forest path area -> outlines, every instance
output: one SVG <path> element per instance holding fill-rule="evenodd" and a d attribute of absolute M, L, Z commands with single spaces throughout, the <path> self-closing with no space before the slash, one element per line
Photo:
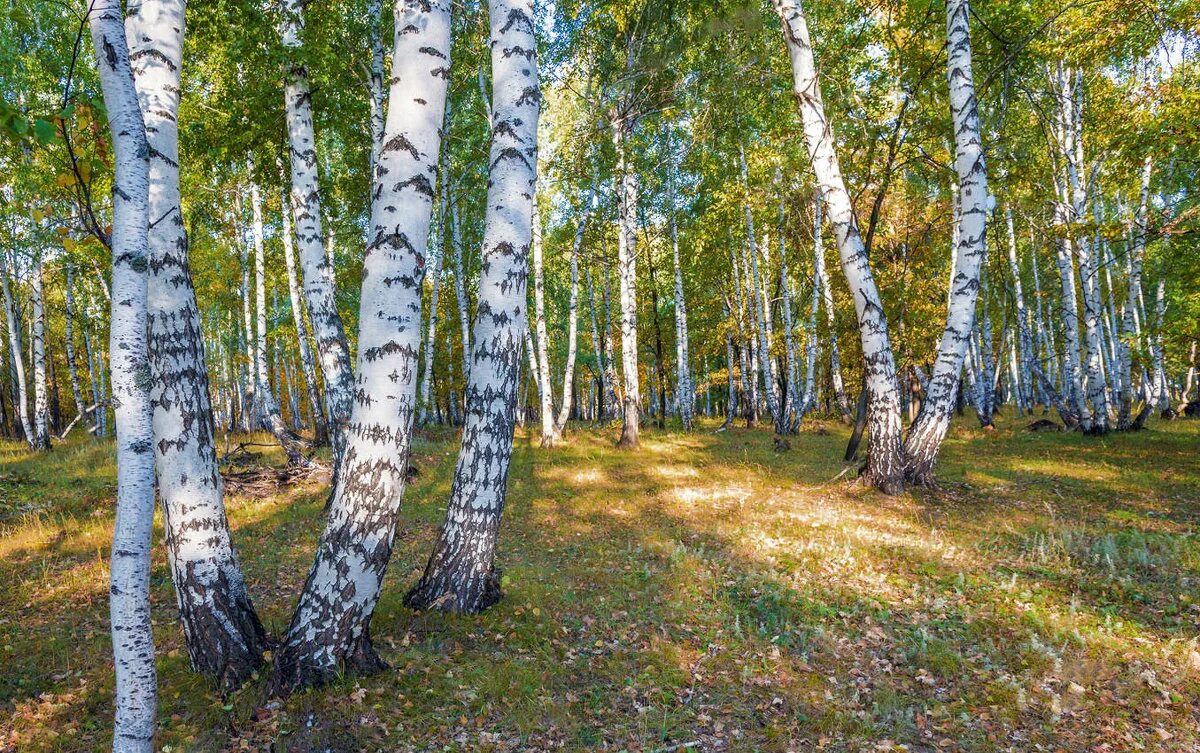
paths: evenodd
<path fill-rule="evenodd" d="M 504 601 L 478 617 L 419 614 L 401 606 L 403 594 L 417 579 L 445 509 L 458 443 L 451 432 L 421 433 L 414 448 L 415 479 L 404 500 L 392 564 L 371 630 L 391 670 L 373 677 L 350 677 L 279 703 L 265 696 L 269 671 L 224 699 L 187 668 L 160 528 L 156 519 L 152 599 L 161 689 L 158 746 L 163 751 L 277 750 L 948 751 L 1185 751 L 1200 746 L 1200 536 L 1200 421 L 1153 422 L 1149 431 L 1098 438 L 1026 432 L 1029 420 L 1004 416 L 991 434 L 956 423 L 942 453 L 940 490 L 887 498 L 838 476 L 847 433 L 840 424 L 806 422 L 788 451 L 776 452 L 769 430 L 644 431 L 640 450 L 615 449 L 616 430 L 571 426 L 561 447 L 540 451 L 535 432 L 518 431 L 501 543 Z M 115 484 L 112 443 L 74 441 L 38 457 L 9 441 L 0 453 L 0 751 L 89 751 L 104 748 L 111 734 L 112 683 L 107 574 Z M 234 538 L 258 611 L 274 637 L 285 627 L 313 555 L 327 489 L 314 479 L 252 497 L 233 490 L 227 502 Z"/>

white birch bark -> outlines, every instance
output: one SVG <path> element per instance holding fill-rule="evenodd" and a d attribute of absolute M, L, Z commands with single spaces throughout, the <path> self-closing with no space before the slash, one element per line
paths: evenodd
<path fill-rule="evenodd" d="M 310 345 L 311 335 L 305 315 L 305 308 L 300 289 L 296 267 L 291 218 L 291 209 L 285 193 L 281 198 L 282 242 L 285 254 L 285 263 L 288 281 L 289 299 L 297 340 L 298 349 L 305 385 L 310 415 L 316 444 L 321 445 L 328 441 L 325 418 L 318 389 L 317 374 Z"/>
<path fill-rule="evenodd" d="M 867 464 L 863 472 L 864 479 L 885 492 L 894 493 L 902 490 L 905 463 L 901 434 L 899 388 L 886 319 L 853 212 L 850 196 L 845 186 L 835 149 L 832 129 L 825 115 L 807 24 L 798 0 L 772 0 L 781 21 L 793 71 L 793 88 L 799 102 L 808 151 L 838 244 L 843 270 L 854 296 L 865 365 L 870 437 Z"/>
<path fill-rule="evenodd" d="M 68 261 L 64 263 L 65 271 L 66 285 L 64 289 L 65 309 L 64 323 L 65 335 L 65 349 L 71 390 L 77 416 L 83 417 L 88 409 L 84 402 L 76 359 L 74 336 L 76 309 L 74 294 L 74 275 L 72 262 Z"/>
<path fill-rule="evenodd" d="M 579 217 L 573 240 L 569 259 L 571 280 L 568 307 L 568 338 L 567 359 L 564 367 L 561 405 L 555 423 L 555 435 L 560 438 L 566 427 L 573 398 L 574 378 L 576 364 L 578 333 L 579 280 L 579 256 L 590 213 L 592 198 L 595 192 L 595 177 L 590 193 L 584 199 L 584 206 Z"/>
<path fill-rule="evenodd" d="M 549 347 L 545 303 L 544 265 L 541 220 L 540 212 L 535 201 L 533 211 L 532 263 L 534 279 L 534 319 L 536 358 L 540 391 L 541 447 L 546 448 L 553 447 L 559 440 L 555 414 L 548 353 Z"/>
<path fill-rule="evenodd" d="M 10 359 L 16 379 L 16 409 L 25 440 L 32 448 L 35 444 L 36 433 L 29 407 L 28 388 L 24 360 L 22 353 L 21 337 L 16 304 L 12 292 L 12 288 L 10 279 L 13 267 L 8 253 L 0 250 L 0 263 L 4 263 L 0 274 L 0 286 L 3 292 Z"/>
<path fill-rule="evenodd" d="M 455 256 L 455 290 L 459 321 L 462 357 L 462 379 L 465 386 L 470 370 L 470 345 L 469 306 L 466 283 L 467 275 L 463 253 L 463 247 L 457 201 L 451 201 L 450 210 L 451 234 L 452 246 Z"/>
<path fill-rule="evenodd" d="M 954 407 L 954 396 L 969 341 L 974 330 L 980 281 L 980 269 L 987 257 L 986 240 L 988 205 L 987 180 L 972 73 L 968 0 L 949 0 L 947 7 L 948 73 L 951 109 L 955 138 L 955 167 L 958 184 L 957 238 L 946 322 L 924 401 L 916 422 L 910 430 L 906 442 L 908 481 L 923 485 L 934 485 L 933 469 L 942 442 L 948 430 Z"/>
<path fill-rule="evenodd" d="M 618 273 L 622 363 L 624 384 L 622 433 L 617 446 L 623 448 L 638 447 L 641 401 L 638 363 L 637 282 L 637 261 L 636 222 L 639 189 L 638 178 L 634 169 L 629 163 L 627 143 L 634 123 L 615 117 L 612 123 L 613 140 L 617 155 L 616 174 L 618 185 Z"/>
<path fill-rule="evenodd" d="M 825 311 L 828 333 L 830 357 L 830 368 L 829 375 L 835 401 L 841 414 L 844 423 L 851 423 L 852 418 L 841 369 L 834 300 L 830 281 L 825 262 L 825 253 L 823 243 L 823 217 L 821 193 L 818 186 L 814 200 L 814 273 L 821 290 L 822 304 Z"/>
<path fill-rule="evenodd" d="M 92 402 L 96 407 L 93 417 L 93 423 L 96 437 L 101 438 L 107 436 L 107 408 L 104 404 L 104 393 L 97 375 L 102 373 L 98 354 L 93 351 L 86 313 L 85 320 L 81 328 L 88 368 L 89 382 Z M 92 308 L 89 300 L 88 311 Z"/>
<path fill-rule="evenodd" d="M 463 436 L 445 519 L 422 579 L 404 598 L 408 606 L 458 612 L 477 612 L 499 600 L 501 573 L 494 561 L 512 448 L 523 333 L 526 329 L 527 276 L 537 175 L 537 131 L 541 98 L 532 0 L 489 0 L 490 38 L 493 78 L 493 128 L 479 290 Z"/>
<path fill-rule="evenodd" d="M 615 416 L 618 404 L 617 392 L 618 382 L 614 365 L 614 355 L 611 280 L 611 274 L 605 237 L 601 236 L 601 247 L 602 271 L 604 281 L 602 292 L 604 313 L 603 330 L 603 340 L 604 362 L 607 388 L 604 397 L 604 409 L 602 413 L 602 419 L 608 420 Z"/>
<path fill-rule="evenodd" d="M 114 753 L 151 753 L 156 725 L 157 688 L 150 605 L 150 551 L 155 497 L 153 437 L 150 391 L 151 376 L 147 356 L 147 309 L 149 148 L 131 70 L 122 9 L 117 0 L 93 0 L 89 12 L 92 41 L 112 139 L 115 172 L 112 193 L 112 295 L 110 345 L 117 440 L 117 495 L 110 568 L 110 613 L 116 682 L 113 745 Z"/>
<path fill-rule="evenodd" d="M 396 0 L 391 85 L 385 131 L 374 188 L 360 308 L 359 346 L 352 415 L 347 427 L 346 448 L 328 505 L 326 526 L 319 541 L 316 556 L 290 624 L 275 655 L 277 689 L 284 692 L 330 680 L 342 666 L 360 672 L 376 672 L 384 666 L 371 643 L 369 628 L 391 553 L 399 507 L 405 487 L 416 406 L 417 372 L 421 338 L 421 295 L 430 232 L 450 62 L 451 12 L 449 0 Z"/>
<path fill-rule="evenodd" d="M 31 331 L 32 361 L 34 389 L 34 430 L 33 445 L 35 449 L 43 451 L 49 450 L 51 446 L 49 420 L 49 391 L 47 367 L 46 338 L 46 325 L 43 282 L 43 264 L 40 255 L 33 262 L 31 272 Z"/>
<path fill-rule="evenodd" d="M 367 11 L 370 24 L 371 46 L 371 59 L 368 74 L 368 89 L 370 110 L 371 144 L 369 155 L 368 174 L 373 187 L 375 175 L 384 139 L 385 119 L 385 96 L 384 79 L 385 49 L 383 41 L 383 22 L 382 5 L 380 0 L 368 0 Z M 328 257 L 332 265 L 332 253 Z"/>
<path fill-rule="evenodd" d="M 746 279 L 750 292 L 747 302 L 752 310 L 753 327 L 757 335 L 757 365 L 763 380 L 765 400 L 777 434 L 784 432 L 773 365 L 770 355 L 769 333 L 770 327 L 767 317 L 767 305 L 765 300 L 763 280 L 759 262 L 759 253 L 749 195 L 748 169 L 743 148 L 739 146 L 739 155 L 747 238 L 746 254 L 749 258 Z M 756 385 L 759 378 L 755 377 Z"/>
<path fill-rule="evenodd" d="M 594 356 L 597 365 L 596 372 L 596 377 L 599 383 L 597 391 L 597 408 L 594 420 L 600 421 L 605 419 L 605 412 L 606 396 L 610 389 L 608 382 L 608 367 L 605 357 L 605 343 L 601 340 L 594 284 L 590 264 L 586 264 L 584 269 L 589 301 L 591 333 Z"/>
<path fill-rule="evenodd" d="M 448 184 L 448 156 L 443 152 L 441 162 L 440 172 L 441 187 L 439 192 L 435 240 L 430 245 L 429 254 L 432 258 L 432 263 L 425 276 L 430 280 L 430 302 L 427 320 L 427 332 L 424 344 L 423 371 L 420 383 L 418 423 L 427 425 L 434 417 L 434 406 L 431 397 L 434 378 L 434 366 L 436 334 L 439 317 L 439 299 L 443 257 Z M 451 112 L 448 107 L 443 120 L 448 123 Z"/>
<path fill-rule="evenodd" d="M 676 354 L 676 396 L 677 410 L 685 431 L 691 431 L 693 427 L 695 404 L 695 391 L 690 371 L 688 318 L 679 248 L 678 232 L 675 203 L 675 167 L 673 163 L 668 168 L 669 217 L 674 279 Z"/>
<path fill-rule="evenodd" d="M 1167 411 L 1170 407 L 1169 385 L 1166 374 L 1164 356 L 1163 334 L 1165 323 L 1166 308 L 1165 293 L 1165 276 L 1160 269 L 1156 285 L 1155 306 L 1155 326 L 1151 339 L 1151 355 L 1153 367 L 1153 402 L 1158 411 Z"/>
<path fill-rule="evenodd" d="M 304 287 L 324 380 L 330 439 L 334 450 L 335 464 L 339 464 L 345 447 L 345 434 L 352 409 L 354 384 L 347 342 L 341 317 L 337 309 L 332 262 L 324 249 L 318 181 L 318 167 L 308 70 L 300 60 L 303 0 L 285 0 L 281 37 L 290 58 L 286 72 L 285 105 L 292 181 L 291 196 L 295 238 L 303 274 Z"/>
<path fill-rule="evenodd" d="M 814 200 L 814 270 L 810 306 L 810 313 L 806 328 L 805 380 L 803 391 L 797 390 L 801 397 L 801 403 L 797 411 L 800 417 L 816 407 L 815 377 L 818 348 L 817 327 L 819 310 L 822 298 L 824 267 L 823 250 L 820 243 L 820 225 L 822 218 L 819 195 Z"/>
<path fill-rule="evenodd" d="M 1128 245 L 1127 258 L 1127 290 L 1124 304 L 1119 348 L 1120 390 L 1118 398 L 1118 413 L 1117 428 L 1123 431 L 1132 428 L 1133 381 L 1131 344 L 1137 341 L 1138 333 L 1138 302 L 1141 297 L 1141 287 L 1142 261 L 1144 254 L 1147 231 L 1147 219 L 1153 164 L 1151 157 L 1146 157 L 1142 166 L 1139 203 L 1134 220 L 1131 241 Z"/>
<path fill-rule="evenodd" d="M 229 690 L 240 686 L 261 663 L 268 639 L 254 610 L 231 542 L 216 455 L 213 417 L 199 311 L 191 277 L 187 236 L 181 214 L 177 125 L 185 7 L 183 0 L 143 0 L 126 22 L 136 86 L 150 148 L 149 187 L 149 274 L 147 285 L 149 339 L 148 360 L 153 381 L 151 389 L 157 480 L 164 517 L 168 556 L 186 646 L 193 668 Z"/>
<path fill-rule="evenodd" d="M 303 465 L 309 463 L 302 454 L 298 439 L 283 421 L 277 396 L 273 391 L 269 375 L 269 361 L 267 339 L 267 309 L 265 285 L 265 258 L 262 201 L 261 193 L 253 175 L 254 169 L 252 159 L 248 164 L 252 214 L 252 238 L 254 250 L 254 296 L 255 300 L 253 364 L 260 425 L 276 438 L 287 457 L 290 465 Z"/>

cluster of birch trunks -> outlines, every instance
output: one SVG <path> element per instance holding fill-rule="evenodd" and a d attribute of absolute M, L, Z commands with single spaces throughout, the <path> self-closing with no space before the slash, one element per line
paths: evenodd
<path fill-rule="evenodd" d="M 112 138 L 114 165 L 111 230 L 99 239 L 112 250 L 112 272 L 0 254 L 7 372 L 0 398 L 0 428 L 42 450 L 74 428 L 117 437 L 118 488 L 111 571 L 111 608 L 116 678 L 115 750 L 151 751 L 155 729 L 156 681 L 149 603 L 151 526 L 157 496 L 161 503 L 180 623 L 193 668 L 229 690 L 243 684 L 274 645 L 272 689 L 282 694 L 327 681 L 345 669 L 370 673 L 385 667 L 369 637 L 408 475 L 414 425 L 436 422 L 461 426 L 462 436 L 446 517 L 424 573 L 404 598 L 412 608 L 474 613 L 501 597 L 495 555 L 516 425 L 538 421 L 543 447 L 558 443 L 570 420 L 620 421 L 619 447 L 637 447 L 641 420 L 676 418 L 690 431 L 698 416 L 723 417 L 713 428 L 770 420 L 776 434 L 795 434 L 811 411 L 841 416 L 869 438 L 862 478 L 886 492 L 934 482 L 933 467 L 953 413 L 969 404 L 985 428 L 1003 402 L 1023 413 L 1056 411 L 1065 426 L 1094 434 L 1142 427 L 1152 409 L 1168 413 L 1195 388 L 1195 369 L 1173 381 L 1163 358 L 1164 273 L 1143 270 L 1155 163 L 1146 157 L 1139 195 L 1125 200 L 1101 192 L 1080 135 L 1084 77 L 1065 64 L 1045 73 L 1053 83 L 1055 270 L 1019 256 L 1013 208 L 990 191 L 972 74 L 968 0 L 950 0 L 946 6 L 947 75 L 954 140 L 954 232 L 944 331 L 933 359 L 898 370 L 882 300 L 841 168 L 804 11 L 796 0 L 773 0 L 791 67 L 802 132 L 815 177 L 810 265 L 785 242 L 785 187 L 777 172 L 770 188 L 779 211 L 765 225 L 753 209 L 747 155 L 738 153 L 745 231 L 730 237 L 722 276 L 723 347 L 696 358 L 689 348 L 688 308 L 675 211 L 680 149 L 668 144 L 666 225 L 673 277 L 662 289 L 673 301 L 674 353 L 664 353 L 655 256 L 639 252 L 641 185 L 631 154 L 644 109 L 637 86 L 614 85 L 603 118 L 615 156 L 616 255 L 588 250 L 588 229 L 602 184 L 595 166 L 589 194 L 578 203 L 569 254 L 566 358 L 552 364 L 541 217 L 536 207 L 540 86 L 532 0 L 488 0 L 491 67 L 487 201 L 479 248 L 467 248 L 442 133 L 450 118 L 451 0 L 398 0 L 389 60 L 379 3 L 372 4 L 370 193 L 354 358 L 337 300 L 338 251 L 322 205 L 311 87 L 303 49 L 304 1 L 285 0 L 278 29 L 287 58 L 280 93 L 289 147 L 277 166 L 288 186 L 261 186 L 267 154 L 247 154 L 226 218 L 239 261 L 239 307 L 201 312 L 194 289 L 180 192 L 179 109 L 186 23 L 184 0 L 93 0 L 87 15 Z M 225 516 L 218 433 L 270 431 L 294 465 L 312 464 L 315 446 L 329 444 L 334 465 L 326 523 L 287 631 L 269 638 L 255 612 Z M 845 382 L 825 244 L 833 246 L 853 298 L 862 384 Z M 48 339 L 44 280 L 62 275 L 69 407 Z M 267 232 L 282 241 L 287 292 L 267 289 Z M 650 363 L 639 357 L 639 301 L 652 299 Z M 1085 228 L 1108 216 L 1127 218 L 1128 234 L 1118 243 Z M 988 279 L 988 240 L 1007 252 L 1009 279 Z M 439 293 L 452 282 L 456 320 L 439 330 Z M 998 289 L 1015 301 L 1012 318 L 991 320 Z M 435 363 L 462 351 L 440 382 Z M 647 265 L 650 290 L 639 293 L 639 265 Z M 1058 306 L 1042 305 L 1055 287 Z M 479 275 L 467 280 L 474 254 Z"/>

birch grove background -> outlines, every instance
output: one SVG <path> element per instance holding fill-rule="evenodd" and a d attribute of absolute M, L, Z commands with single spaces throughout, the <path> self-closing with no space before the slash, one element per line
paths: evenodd
<path fill-rule="evenodd" d="M 938 1 L 652 0 L 233 0 L 223 3 L 9 0 L 0 20 L 0 640 L 11 666 L 0 678 L 0 750 L 120 750 L 1188 750 L 1200 744 L 1196 518 L 1200 513 L 1200 194 L 1200 4 L 1196 0 Z"/>

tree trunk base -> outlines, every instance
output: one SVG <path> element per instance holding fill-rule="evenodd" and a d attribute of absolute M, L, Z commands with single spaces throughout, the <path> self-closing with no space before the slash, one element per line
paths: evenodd
<path fill-rule="evenodd" d="M 273 646 L 248 597 L 242 596 L 229 597 L 232 590 L 223 572 L 218 577 L 218 582 L 202 585 L 192 573 L 192 566 L 176 585 L 184 592 L 180 600 L 180 619 L 183 629 L 186 649 L 194 670 L 216 684 L 227 693 L 242 686 L 263 663 L 263 653 Z"/>
<path fill-rule="evenodd" d="M 439 611 L 452 614 L 476 614 L 500 602 L 504 596 L 501 590 L 502 570 L 493 565 L 490 571 L 462 573 L 435 568 L 432 564 L 420 581 L 405 595 L 404 604 L 409 608 L 425 611 Z"/>
<path fill-rule="evenodd" d="M 373 675 L 387 670 L 389 666 L 376 651 L 370 638 L 369 629 L 365 629 L 360 637 L 347 649 L 314 642 L 290 646 L 285 644 L 277 650 L 274 663 L 274 676 L 270 686 L 270 695 L 285 698 L 298 691 L 321 686 L 335 680 L 343 669 L 347 673 L 363 676 Z M 316 658 L 318 654 L 341 656 L 341 662 L 331 664 Z"/>

